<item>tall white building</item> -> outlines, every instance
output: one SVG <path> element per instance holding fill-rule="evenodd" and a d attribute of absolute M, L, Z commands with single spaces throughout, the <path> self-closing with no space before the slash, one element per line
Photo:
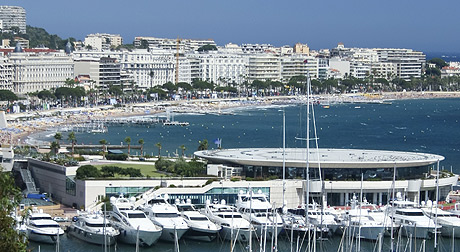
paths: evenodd
<path fill-rule="evenodd" d="M 48 52 L 44 53 L 40 52 L 12 52 L 9 57 L 13 70 L 13 92 L 22 94 L 39 91 L 46 89 L 56 88 L 64 85 L 66 79 L 74 77 L 74 63 L 71 57 L 62 52 Z"/>
<path fill-rule="evenodd" d="M 265 54 L 254 54 L 249 57 L 248 70 L 248 80 L 251 82 L 255 80 L 266 81 L 270 80 L 271 81 L 281 81 L 281 61 L 279 56 L 274 54 L 269 54 L 263 53 Z"/>
<path fill-rule="evenodd" d="M 12 83 L 13 77 L 13 70 L 12 65 L 7 57 L 1 56 L 0 57 L 0 89 L 5 90 L 13 90 L 12 87 L 13 87 Z"/>
<path fill-rule="evenodd" d="M 138 49 L 136 50 L 123 52 L 121 61 L 122 69 L 133 74 L 134 81 L 139 88 L 146 89 L 153 87 L 162 85 L 168 82 L 175 83 L 175 54 L 169 51 L 158 49 L 152 49 L 148 50 L 144 49 Z"/>
<path fill-rule="evenodd" d="M 176 51 L 179 41 L 179 48 L 180 52 L 196 51 L 201 47 L 205 45 L 212 45 L 216 46 L 215 40 L 211 39 L 181 39 L 183 38 L 177 39 L 161 38 L 153 37 L 135 37 L 134 41 L 134 45 L 137 47 L 141 46 L 143 40 L 147 42 L 150 47 L 159 48 L 167 50 L 172 50 Z"/>
<path fill-rule="evenodd" d="M 194 59 L 199 60 L 200 74 L 199 79 L 206 81 L 211 82 L 218 84 L 222 86 L 226 86 L 231 83 L 240 84 L 244 82 L 247 75 L 247 68 L 249 57 L 246 55 L 230 53 L 224 53 L 213 51 L 212 52 L 187 54 L 188 59 Z"/>
<path fill-rule="evenodd" d="M 90 34 L 85 37 L 85 41 L 84 42 L 85 46 L 90 46 L 93 48 L 92 49 L 100 51 L 104 50 L 108 50 L 113 47 L 116 47 L 123 44 L 123 40 L 121 36 L 117 34 L 95 33 L 97 34 Z"/>
<path fill-rule="evenodd" d="M 312 64 L 311 65 L 312 62 L 308 65 L 304 62 L 307 58 L 307 56 L 299 54 L 295 54 L 297 55 L 287 56 L 281 57 L 281 70 L 282 82 L 284 83 L 288 83 L 291 78 L 295 76 L 300 76 L 298 75 L 306 76 L 309 70 L 311 70 L 317 72 L 311 68 Z"/>
<path fill-rule="evenodd" d="M 377 53 L 379 57 L 379 62 L 387 62 L 395 64 L 396 72 L 396 77 L 409 81 L 412 77 L 417 78 L 421 78 L 423 68 L 426 61 L 426 55 L 423 54 L 423 52 L 415 51 L 411 49 L 385 48 L 378 48 L 374 49 Z"/>
<path fill-rule="evenodd" d="M 26 12 L 24 8 L 17 6 L 0 6 L 0 30 L 4 32 L 11 32 L 13 27 L 15 27 L 19 28 L 19 32 L 25 34 L 26 32 Z"/>
<path fill-rule="evenodd" d="M 104 89 L 107 89 L 111 86 L 121 86 L 121 67 L 119 62 L 116 58 L 106 57 L 102 57 L 100 58 L 81 58 L 75 60 L 74 74 L 75 76 L 82 75 L 88 75 L 95 83 L 96 87 Z"/>

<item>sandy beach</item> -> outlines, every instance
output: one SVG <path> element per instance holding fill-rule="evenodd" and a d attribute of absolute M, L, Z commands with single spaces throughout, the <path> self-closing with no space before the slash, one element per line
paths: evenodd
<path fill-rule="evenodd" d="M 6 118 L 8 122 L 8 130 L 2 132 L 3 136 L 1 138 L 2 144 L 23 144 L 29 135 L 33 133 L 52 129 L 62 126 L 88 122 L 95 119 L 150 115 L 154 115 L 169 110 L 176 113 L 220 113 L 221 110 L 232 108 L 252 106 L 261 106 L 275 104 L 281 104 L 298 103 L 305 100 L 305 96 L 268 96 L 270 97 L 219 99 L 183 100 L 173 101 L 159 101 L 146 103 L 130 104 L 116 108 L 113 106 L 102 106 L 90 108 L 78 108 L 56 109 L 44 111 L 37 111 L 12 114 L 7 114 Z M 338 102 L 359 102 L 375 100 L 383 101 L 390 100 L 417 99 L 454 98 L 460 98 L 460 92 L 387 92 L 389 93 L 369 94 L 364 94 L 360 93 L 356 94 L 336 95 L 315 95 L 315 99 L 319 101 Z"/>

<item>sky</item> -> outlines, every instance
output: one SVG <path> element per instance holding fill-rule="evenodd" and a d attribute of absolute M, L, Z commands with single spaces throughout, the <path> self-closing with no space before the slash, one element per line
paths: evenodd
<path fill-rule="evenodd" d="M 120 34 L 126 43 L 131 43 L 136 36 L 149 36 L 167 38 L 191 38 L 202 39 L 213 38 L 218 45 L 252 43 L 268 43 L 276 46 L 293 45 L 298 42 L 308 44 L 311 49 L 332 48 L 342 41 L 346 47 L 365 47 L 369 48 L 380 47 L 410 48 L 426 52 L 460 52 L 460 19 L 458 15 L 460 8 L 460 1 L 456 0 L 429 1 L 425 0 L 387 0 L 383 1 L 369 0 L 277 0 L 162 0 L 80 0 L 76 1 L 58 0 L 1 0 L 0 5 L 12 5 L 25 7 L 28 25 L 44 28 L 51 34 L 56 34 L 63 38 L 73 37 L 82 41 L 88 33 L 107 33 Z"/>

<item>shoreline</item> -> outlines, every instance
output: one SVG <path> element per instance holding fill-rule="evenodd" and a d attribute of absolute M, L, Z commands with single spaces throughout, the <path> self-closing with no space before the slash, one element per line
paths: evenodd
<path fill-rule="evenodd" d="M 8 128 L 12 128 L 20 132 L 10 132 L 11 135 L 8 144 L 24 144 L 30 135 L 46 131 L 61 126 L 88 122 L 94 119 L 107 118 L 113 118 L 156 115 L 166 112 L 168 108 L 173 108 L 172 112 L 177 113 L 219 113 L 223 110 L 234 108 L 241 108 L 248 107 L 300 103 L 304 100 L 305 96 L 270 96 L 266 97 L 232 98 L 167 101 L 157 101 L 145 103 L 128 104 L 124 107 L 116 108 L 112 106 L 102 106 L 91 108 L 78 108 L 56 109 L 44 111 L 38 111 L 6 115 L 6 120 L 17 120 L 8 124 Z M 460 92 L 414 92 L 393 92 L 369 94 L 358 93 L 352 94 L 330 95 L 315 95 L 318 101 L 323 102 L 335 101 L 358 102 L 373 101 L 377 100 L 382 101 L 398 100 L 427 99 L 460 98 Z M 22 118 L 26 118 L 26 120 L 19 120 Z"/>

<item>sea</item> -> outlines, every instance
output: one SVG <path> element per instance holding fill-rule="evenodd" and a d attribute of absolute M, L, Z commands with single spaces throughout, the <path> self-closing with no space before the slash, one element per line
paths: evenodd
<path fill-rule="evenodd" d="M 319 148 L 341 148 L 387 150 L 419 152 L 443 155 L 446 159 L 440 162 L 441 168 L 460 173 L 460 99 L 418 99 L 416 100 L 394 100 L 391 105 L 379 104 L 332 104 L 327 110 L 321 106 L 314 106 L 313 110 L 315 127 L 311 126 L 310 137 L 315 134 L 314 130 L 316 127 L 316 135 Z M 282 105 L 247 107 L 225 110 L 220 115 L 195 113 L 174 115 L 175 121 L 188 122 L 190 126 L 165 126 L 161 124 L 145 125 L 121 125 L 109 126 L 107 133 L 97 133 L 77 132 L 76 136 L 78 144 L 98 144 L 100 140 L 105 139 L 111 144 L 121 144 L 128 135 L 132 140 L 131 144 L 138 144 L 139 138 L 144 140 L 144 154 L 158 155 L 157 143 L 162 143 L 161 155 L 172 157 L 182 155 L 180 146 L 185 145 L 185 155 L 190 156 L 198 149 L 199 141 L 208 140 L 210 150 L 218 147 L 217 142 L 219 138 L 222 148 L 282 148 L 283 140 L 283 110 L 286 116 L 286 148 L 304 148 L 307 142 L 299 139 L 306 137 L 306 106 L 297 105 Z M 31 135 L 34 140 L 52 141 L 56 128 Z M 65 144 L 68 133 L 62 132 Z M 139 154 L 139 150 L 131 150 L 131 154 Z"/>
<path fill-rule="evenodd" d="M 438 154 L 446 157 L 440 164 L 442 169 L 452 170 L 455 174 L 460 172 L 460 99 L 419 99 L 415 100 L 393 100 L 391 105 L 381 104 L 333 104 L 327 109 L 317 104 L 310 113 L 314 115 L 310 135 L 316 135 L 319 148 L 344 148 L 406 151 Z M 209 149 L 217 148 L 216 140 L 221 139 L 222 148 L 261 148 L 265 147 L 282 148 L 283 140 L 283 112 L 286 117 L 286 148 L 303 148 L 307 144 L 301 139 L 306 137 L 306 106 L 297 104 L 288 105 L 256 106 L 224 110 L 221 115 L 196 113 L 186 114 L 176 114 L 173 119 L 183 122 L 188 122 L 190 126 L 136 125 L 128 125 L 108 126 L 108 133 L 76 133 L 78 143 L 95 144 L 104 139 L 113 144 L 119 144 L 129 135 L 132 140 L 132 144 L 136 144 L 140 138 L 145 141 L 145 152 L 152 155 L 157 155 L 159 149 L 154 144 L 162 143 L 161 155 L 176 156 L 181 154 L 180 145 L 186 146 L 185 154 L 189 156 L 199 147 L 199 141 L 206 139 L 209 143 Z M 179 243 L 180 251 L 193 252 L 230 251 L 230 243 L 226 241 L 201 242 L 182 239 Z M 60 251 L 103 251 L 103 247 L 86 243 L 64 234 L 60 243 Z M 281 234 L 278 245 L 278 251 L 294 251 L 300 246 L 304 252 L 309 241 L 290 241 L 288 234 Z M 317 243 L 317 251 L 338 251 L 341 237 L 334 237 Z M 456 240 L 440 237 L 438 251 L 454 251 L 460 251 L 460 240 Z M 159 241 L 155 246 L 140 249 L 140 251 L 174 251 L 174 244 Z M 55 245 L 48 245 L 31 242 L 29 248 L 33 251 L 57 251 Z M 51 141 L 55 130 L 38 133 L 30 136 L 37 140 Z M 134 246 L 119 243 L 108 251 L 136 251 Z M 361 241 L 361 251 L 377 251 L 375 242 Z M 411 243 L 414 250 L 414 242 L 403 238 L 397 244 L 402 252 Z M 248 244 L 236 244 L 234 251 L 249 251 Z M 382 251 L 390 251 L 390 238 L 385 236 Z M 434 251 L 433 240 L 426 240 L 426 251 Z M 259 251 L 259 242 L 255 241 L 252 251 Z M 423 240 L 417 240 L 417 252 L 421 247 Z M 270 241 L 266 251 L 271 251 Z M 139 150 L 132 150 L 133 155 Z M 452 242 L 456 243 L 452 250 Z M 67 134 L 63 132 L 64 140 Z"/>

